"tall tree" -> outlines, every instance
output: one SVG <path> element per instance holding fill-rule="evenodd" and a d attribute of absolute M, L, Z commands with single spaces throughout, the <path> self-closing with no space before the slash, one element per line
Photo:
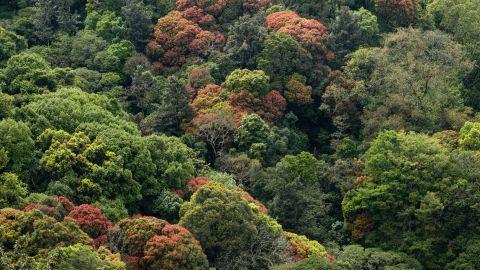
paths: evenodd
<path fill-rule="evenodd" d="M 142 0 L 128 0 L 125 5 L 121 9 L 121 13 L 123 18 L 125 22 L 126 30 L 126 38 L 133 43 L 138 50 L 142 51 L 147 43 L 148 39 L 151 35 L 151 29 L 152 19 L 151 21 L 152 14 L 149 14 L 147 7 Z"/>
<path fill-rule="evenodd" d="M 171 134 L 178 135 L 182 133 L 181 125 L 192 116 L 192 111 L 189 105 L 190 100 L 188 96 L 189 92 L 184 81 L 177 77 L 173 76 L 168 78 L 165 86 L 160 93 L 160 102 L 156 105 L 156 109 L 142 121 L 141 125 L 143 132 L 147 134 L 155 132 L 161 132 L 167 134 Z"/>
<path fill-rule="evenodd" d="M 265 16 L 261 13 L 253 16 L 246 15 L 239 18 L 229 29 L 227 40 L 224 50 L 227 54 L 235 60 L 239 67 L 244 68 L 255 68 L 256 63 L 256 59 L 261 50 L 262 50 L 264 41 L 267 35 L 267 31 L 264 25 Z"/>

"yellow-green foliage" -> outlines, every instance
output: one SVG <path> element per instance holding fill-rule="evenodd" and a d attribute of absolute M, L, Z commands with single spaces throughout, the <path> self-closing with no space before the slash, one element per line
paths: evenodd
<path fill-rule="evenodd" d="M 289 232 L 285 232 L 284 235 L 288 238 L 293 251 L 294 255 L 297 259 L 303 259 L 308 258 L 313 256 L 322 257 L 326 257 L 327 253 L 324 247 L 318 242 L 314 240 L 310 240 L 305 236 Z"/>

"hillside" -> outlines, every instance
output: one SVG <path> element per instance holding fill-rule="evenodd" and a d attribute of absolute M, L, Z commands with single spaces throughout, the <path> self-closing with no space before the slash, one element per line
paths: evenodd
<path fill-rule="evenodd" d="M 343 270 L 480 269 L 480 29 L 480 0 L 59 0 L 2 0 L 0 4 L 0 270 Z"/>

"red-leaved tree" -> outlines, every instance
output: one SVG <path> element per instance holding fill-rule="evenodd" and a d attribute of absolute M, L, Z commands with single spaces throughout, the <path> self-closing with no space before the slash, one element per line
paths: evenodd
<path fill-rule="evenodd" d="M 282 11 L 280 12 L 275 12 L 268 15 L 266 19 L 266 25 L 268 30 L 272 32 L 283 33 L 290 35 L 300 44 L 304 56 L 308 56 L 314 61 L 322 61 L 333 55 L 328 50 L 326 46 L 325 40 L 328 34 L 326 26 L 314 19 L 306 19 L 301 17 L 296 13 L 292 11 Z"/>
<path fill-rule="evenodd" d="M 163 67 L 182 66 L 189 58 L 202 55 L 214 42 L 216 37 L 214 33 L 202 29 L 199 25 L 192 21 L 185 19 L 182 13 L 174 10 L 164 17 L 160 18 L 155 27 L 153 38 L 148 44 L 146 50 L 149 56 L 156 61 L 155 66 L 158 70 Z"/>
<path fill-rule="evenodd" d="M 181 269 L 208 269 L 208 263 L 200 245 L 190 232 L 184 228 L 153 217 L 135 217 L 137 218 L 126 219 L 119 222 L 116 228 L 110 231 L 108 239 L 110 248 L 121 253 L 123 259 L 129 265 L 129 269 L 164 269 L 168 270 Z"/>
<path fill-rule="evenodd" d="M 112 224 L 108 221 L 106 217 L 101 211 L 101 210 L 92 205 L 88 204 L 83 204 L 73 208 L 73 210 L 69 213 L 68 217 L 74 219 L 78 226 L 94 240 L 95 245 L 98 246 L 106 242 L 106 237 L 107 231 L 111 228 Z"/>
<path fill-rule="evenodd" d="M 417 0 L 375 0 L 375 9 L 381 23 L 389 27 L 395 28 L 396 27 L 408 27 L 414 22 L 417 10 Z"/>

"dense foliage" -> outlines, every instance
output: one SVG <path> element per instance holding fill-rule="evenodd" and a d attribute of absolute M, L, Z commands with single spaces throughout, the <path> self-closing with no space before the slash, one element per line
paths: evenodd
<path fill-rule="evenodd" d="M 480 0 L 140 0 L 5 0 L 0 2 L 0 269 L 27 270 L 72 269 L 133 270 L 248 269 L 307 270 L 480 269 L 480 190 Z"/>

